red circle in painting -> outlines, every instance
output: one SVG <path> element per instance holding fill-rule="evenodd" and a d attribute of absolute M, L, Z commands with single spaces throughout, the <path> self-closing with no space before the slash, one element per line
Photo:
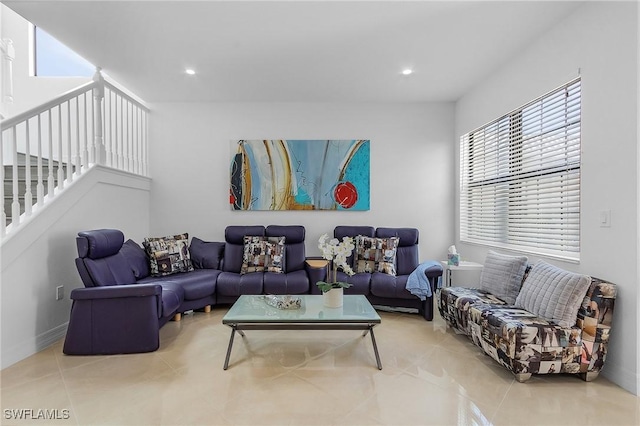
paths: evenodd
<path fill-rule="evenodd" d="M 354 206 L 358 198 L 357 188 L 350 182 L 342 182 L 336 185 L 334 192 L 334 196 L 337 203 L 342 207 L 346 209 L 351 208 Z"/>

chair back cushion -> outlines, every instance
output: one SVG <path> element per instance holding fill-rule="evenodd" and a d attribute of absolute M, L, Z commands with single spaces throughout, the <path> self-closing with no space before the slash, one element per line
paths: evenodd
<path fill-rule="evenodd" d="M 98 229 L 100 230 L 83 231 L 78 233 L 76 240 L 79 257 L 83 258 L 98 259 L 110 256 L 119 252 L 124 242 L 124 235 L 120 230 L 112 229 Z"/>
<path fill-rule="evenodd" d="M 225 243 L 224 254 L 223 271 L 227 272 L 240 273 L 242 267 L 244 251 L 244 239 L 245 235 L 250 236 L 265 236 L 265 226 L 228 226 L 225 230 Z"/>
<path fill-rule="evenodd" d="M 204 241 L 196 237 L 192 237 L 191 243 L 189 249 L 191 258 L 194 268 L 199 269 L 219 269 L 224 252 L 225 244 L 221 242 L 210 242 Z"/>
<path fill-rule="evenodd" d="M 355 243 L 355 238 L 360 235 L 367 237 L 375 237 L 375 228 L 370 226 L 341 226 L 335 226 L 334 231 L 333 237 L 341 241 L 345 237 L 350 237 L 354 239 L 354 245 Z M 355 248 L 352 255 L 347 258 L 347 262 L 355 271 L 356 265 L 355 266 L 356 253 L 355 255 Z"/>
<path fill-rule="evenodd" d="M 383 228 L 377 228 L 375 236 L 381 238 L 385 238 L 398 237 L 399 239 L 396 255 L 396 275 L 408 275 L 415 270 L 419 263 L 419 231 L 415 228 Z"/>
<path fill-rule="evenodd" d="M 84 261 L 86 268 L 93 281 L 95 286 L 104 286 L 128 284 L 134 284 L 136 279 L 130 266 L 123 254 L 117 253 L 115 255 L 98 259 L 85 258 Z"/>
<path fill-rule="evenodd" d="M 284 244 L 285 248 L 284 265 L 284 272 L 287 273 L 306 269 L 305 268 L 305 260 L 306 256 L 305 251 L 305 229 L 303 226 L 295 225 L 284 226 L 278 225 L 269 225 L 266 229 L 266 237 L 285 237 Z"/>
<path fill-rule="evenodd" d="M 129 263 L 130 266 L 136 279 L 142 279 L 148 277 L 150 274 L 150 263 L 145 250 L 134 241 L 129 238 L 123 245 L 120 251 L 125 257 Z"/>
<path fill-rule="evenodd" d="M 105 286 L 136 283 L 136 279 L 127 258 L 120 251 L 124 242 L 124 235 L 121 231 L 113 229 L 96 230 L 79 232 L 76 240 L 79 258 L 76 263 L 82 279 L 86 287 L 97 286 Z"/>

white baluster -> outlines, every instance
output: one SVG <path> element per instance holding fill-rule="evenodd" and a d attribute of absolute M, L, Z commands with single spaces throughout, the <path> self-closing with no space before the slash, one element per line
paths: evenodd
<path fill-rule="evenodd" d="M 72 146 L 72 142 L 71 119 L 71 100 L 69 100 L 65 103 L 67 103 L 67 178 L 68 182 L 73 182 L 73 177 Z"/>
<path fill-rule="evenodd" d="M 131 137 L 131 132 L 133 131 L 133 127 L 131 125 L 132 122 L 131 117 L 131 102 L 127 101 L 127 166 L 126 170 L 129 172 L 133 171 L 133 153 Z"/>
<path fill-rule="evenodd" d="M 113 163 L 111 167 L 118 168 L 118 122 L 118 106 L 117 95 L 114 91 L 112 100 L 113 104 L 112 116 L 111 119 L 113 124 L 112 135 L 112 149 Z"/>
<path fill-rule="evenodd" d="M 12 129 L 12 155 L 13 159 L 12 170 L 12 192 L 13 190 L 12 199 L 12 224 L 14 228 L 20 223 L 20 212 L 18 176 L 18 162 L 17 139 L 17 129 L 15 125 Z"/>
<path fill-rule="evenodd" d="M 143 139 L 142 143 L 143 147 L 143 176 L 149 176 L 148 163 L 148 113 L 145 111 L 143 111 Z"/>
<path fill-rule="evenodd" d="M 81 167 L 82 166 L 81 161 L 80 133 L 80 116 L 79 112 L 80 108 L 79 102 L 81 98 L 79 96 L 75 98 L 76 100 L 76 121 L 75 119 L 76 135 L 75 157 L 74 161 L 76 166 L 76 172 L 79 176 L 82 172 Z"/>
<path fill-rule="evenodd" d="M 26 217 L 30 217 L 32 210 L 33 198 L 31 189 L 32 185 L 31 176 L 31 168 L 30 139 L 30 127 L 29 120 L 25 120 L 25 125 L 25 184 L 24 205 L 24 209 Z"/>
<path fill-rule="evenodd" d="M 125 144 L 124 139 L 124 101 L 122 96 L 120 96 L 120 123 L 119 121 L 120 129 L 120 140 L 118 156 L 119 157 L 118 168 L 124 169 L 124 159 L 125 161 L 124 152 L 124 148 Z"/>
<path fill-rule="evenodd" d="M 136 138 L 137 163 L 137 173 L 142 175 L 142 157 L 141 134 L 141 116 L 142 110 L 139 108 L 137 108 L 136 113 L 136 120 L 137 126 L 136 124 L 137 129 Z"/>
<path fill-rule="evenodd" d="M 103 133 L 102 101 L 104 97 L 104 80 L 101 72 L 101 68 L 98 66 L 92 80 L 99 84 L 93 89 L 94 105 L 93 103 L 94 111 L 94 119 L 93 123 L 94 139 L 95 163 L 102 165 L 106 163 L 106 150 L 104 144 Z"/>
<path fill-rule="evenodd" d="M 89 164 L 97 164 L 96 161 L 97 161 L 96 154 L 94 147 L 93 135 L 95 134 L 94 107 L 95 108 L 93 101 L 92 95 L 88 94 L 87 114 L 88 124 L 88 133 L 87 146 L 89 158 Z M 105 156 L 104 160 L 106 165 L 108 163 L 108 159 L 106 156 L 106 149 L 105 151 Z M 104 110 L 103 112 L 103 123 L 104 121 Z M 103 137 L 103 144 L 104 142 L 104 135 Z"/>
<path fill-rule="evenodd" d="M 129 159 L 128 152 L 128 116 L 127 118 L 128 110 L 128 104 L 125 98 L 121 96 L 122 100 L 122 153 L 123 157 L 122 170 L 128 170 L 128 163 Z"/>
<path fill-rule="evenodd" d="M 115 127 L 113 95 L 113 91 L 110 90 L 108 98 L 109 99 L 108 118 L 107 124 L 109 131 L 109 140 L 110 166 L 114 168 L 117 163 L 117 157 L 116 150 L 114 144 L 114 131 Z"/>
<path fill-rule="evenodd" d="M 42 149 L 42 137 L 41 114 L 38 114 L 37 119 L 37 147 L 38 152 L 37 157 L 37 185 L 36 189 L 37 195 L 37 203 L 40 208 L 43 204 L 44 195 L 43 174 Z"/>
<path fill-rule="evenodd" d="M 87 99 L 87 91 L 83 95 L 83 106 L 84 114 L 83 112 L 84 122 L 84 135 L 82 155 L 82 166 L 88 168 L 90 159 L 89 158 L 88 145 L 89 141 L 88 136 L 88 114 L 87 110 L 88 106 Z"/>
<path fill-rule="evenodd" d="M 64 188 L 64 180 L 63 157 L 63 151 L 62 128 L 62 103 L 58 107 L 58 161 L 57 176 L 59 190 Z"/>
<path fill-rule="evenodd" d="M 47 188 L 47 192 L 50 198 L 53 197 L 55 185 L 53 158 L 54 154 L 53 149 L 53 140 L 52 117 L 52 109 L 48 109 L 48 114 L 48 169 Z"/>

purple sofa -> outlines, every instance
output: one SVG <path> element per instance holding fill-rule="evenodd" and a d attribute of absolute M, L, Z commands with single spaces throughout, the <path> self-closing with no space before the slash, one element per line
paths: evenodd
<path fill-rule="evenodd" d="M 125 242 L 123 233 L 113 228 L 80 232 L 76 239 L 78 254 L 76 265 L 85 288 L 74 289 L 70 296 L 73 301 L 68 329 L 63 350 L 65 354 L 85 355 L 147 352 L 156 350 L 159 345 L 159 328 L 177 314 L 190 310 L 209 307 L 216 303 L 216 282 L 221 271 L 217 269 L 202 269 L 160 277 L 153 277 L 149 275 L 148 259 L 144 250 L 132 240 Z"/>
<path fill-rule="evenodd" d="M 385 306 L 417 309 L 424 318 L 429 321 L 433 320 L 434 309 L 433 296 L 438 278 L 442 275 L 442 267 L 437 264 L 424 270 L 432 291 L 432 296 L 423 301 L 405 289 L 408 277 L 420 264 L 419 255 L 419 230 L 414 228 L 376 228 L 369 226 L 337 226 L 334 230 L 334 237 L 341 240 L 345 236 L 354 238 L 359 235 L 382 238 L 399 237 L 399 242 L 396 255 L 396 276 L 380 272 L 366 273 L 360 273 L 350 276 L 338 270 L 338 280 L 348 282 L 353 285 L 345 290 L 345 294 L 364 294 L 372 304 Z M 314 293 L 319 293 L 318 287 L 314 286 Z M 353 254 L 348 261 L 353 262 Z"/>
<path fill-rule="evenodd" d="M 71 355 L 110 354 L 148 352 L 159 348 L 159 329 L 177 314 L 190 310 L 207 308 L 214 304 L 233 303 L 242 294 L 320 294 L 315 283 L 326 278 L 326 268 L 311 268 L 305 261 L 305 227 L 271 225 L 267 226 L 228 226 L 225 231 L 225 242 L 205 242 L 193 237 L 189 249 L 195 270 L 158 277 L 150 275 L 148 258 L 145 251 L 131 239 L 125 242 L 123 233 L 119 230 L 107 229 L 80 232 L 76 240 L 78 252 L 76 265 L 85 287 L 72 290 L 70 297 L 73 301 L 63 353 Z M 397 252 L 397 277 L 376 272 L 372 274 L 340 275 L 339 279 L 354 283 L 346 294 L 365 294 L 373 304 L 401 307 L 416 308 L 428 321 L 433 318 L 433 298 L 421 301 L 405 289 L 407 277 L 418 265 L 418 230 L 411 228 L 383 228 L 340 226 L 335 229 L 335 237 L 360 235 L 386 237 L 398 236 L 400 240 Z M 284 237 L 284 260 L 281 272 L 242 272 L 245 236 Z M 425 271 L 432 287 L 443 269 L 438 267 Z"/>
<path fill-rule="evenodd" d="M 70 296 L 73 302 L 63 353 L 77 355 L 131 353 L 155 351 L 159 346 L 159 329 L 174 316 L 186 311 L 210 307 L 217 303 L 233 303 L 241 294 L 301 294 L 310 292 L 310 283 L 305 261 L 305 229 L 301 226 L 228 226 L 225 232 L 225 242 L 205 242 L 193 237 L 189 249 L 195 270 L 158 277 L 149 274 L 149 260 L 144 250 L 132 240 L 125 241 L 121 230 L 107 229 L 79 232 L 77 239 L 78 256 L 76 265 L 85 287 L 73 290 Z M 275 237 L 285 237 L 284 273 L 264 272 L 242 273 L 244 235 Z"/>

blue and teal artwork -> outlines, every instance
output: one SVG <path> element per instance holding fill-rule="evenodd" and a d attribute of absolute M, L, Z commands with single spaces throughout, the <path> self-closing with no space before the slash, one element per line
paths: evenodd
<path fill-rule="evenodd" d="M 364 211 L 370 209 L 370 140 L 238 140 L 232 142 L 232 156 L 230 176 L 230 202 L 232 210 L 343 210 Z"/>

